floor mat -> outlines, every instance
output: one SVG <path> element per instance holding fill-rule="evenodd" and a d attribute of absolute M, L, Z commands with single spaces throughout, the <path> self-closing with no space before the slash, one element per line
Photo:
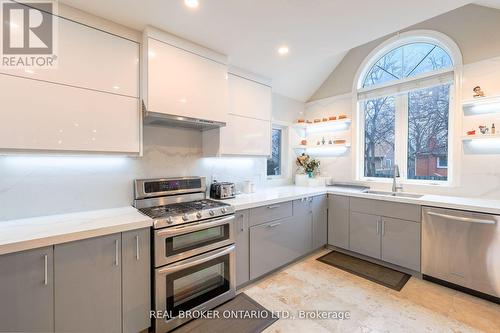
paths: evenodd
<path fill-rule="evenodd" d="M 220 318 L 209 319 L 205 318 L 196 319 L 185 324 L 174 331 L 176 333 L 193 333 L 197 332 L 224 333 L 236 332 L 241 333 L 256 333 L 261 332 L 266 328 L 279 319 L 250 297 L 243 293 L 240 293 L 233 299 L 225 303 L 214 309 L 220 316 Z M 223 318 L 230 314 L 239 314 L 237 318 Z M 247 318 L 248 314 L 252 313 L 254 310 L 252 318 Z"/>
<path fill-rule="evenodd" d="M 319 261 L 359 276 L 379 284 L 397 291 L 400 291 L 411 277 L 409 274 L 401 272 L 361 259 L 336 251 L 333 251 L 317 259 Z"/>

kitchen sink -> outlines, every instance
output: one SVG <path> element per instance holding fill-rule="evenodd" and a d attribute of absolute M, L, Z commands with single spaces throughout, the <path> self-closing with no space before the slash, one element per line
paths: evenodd
<path fill-rule="evenodd" d="M 368 190 L 363 192 L 364 193 L 378 195 L 382 195 L 398 197 L 411 198 L 416 198 L 414 199 L 420 198 L 424 195 L 415 194 L 400 192 L 380 191 L 372 190 Z"/>

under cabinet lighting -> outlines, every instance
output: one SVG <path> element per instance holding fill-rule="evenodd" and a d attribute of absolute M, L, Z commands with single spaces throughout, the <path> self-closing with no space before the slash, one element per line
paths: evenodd
<path fill-rule="evenodd" d="M 82 170 L 89 170 L 89 168 L 108 168 L 113 169 L 125 165 L 128 161 L 127 157 L 96 156 L 22 156 L 8 155 L 10 156 L 0 157 L 0 159 L 5 158 L 5 164 L 16 168 L 17 169 L 25 168 L 29 169 L 46 168 L 58 168 L 56 167 Z"/>

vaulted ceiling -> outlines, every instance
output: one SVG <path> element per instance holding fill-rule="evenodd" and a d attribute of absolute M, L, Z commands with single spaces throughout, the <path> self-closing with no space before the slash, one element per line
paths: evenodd
<path fill-rule="evenodd" d="M 337 65 L 349 49 L 469 3 L 471 0 L 352 0 L 348 1 L 340 0 L 199 0 L 199 7 L 195 9 L 186 8 L 183 0 L 59 0 L 66 4 L 141 31 L 147 25 L 151 25 L 228 55 L 231 64 L 272 79 L 275 92 L 304 102 L 311 96 Z M 277 49 L 283 45 L 289 46 L 289 53 L 284 56 L 278 54 Z M 499 0 L 484 0 L 491 3 Z"/>

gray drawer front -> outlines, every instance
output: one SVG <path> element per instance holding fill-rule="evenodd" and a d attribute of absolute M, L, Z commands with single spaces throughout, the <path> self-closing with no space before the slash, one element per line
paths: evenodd
<path fill-rule="evenodd" d="M 364 213 L 407 220 L 419 222 L 421 221 L 421 208 L 419 205 L 393 202 L 386 201 L 351 197 L 350 202 L 350 209 L 354 212 Z"/>
<path fill-rule="evenodd" d="M 250 221 L 249 225 L 253 226 L 272 221 L 284 218 L 291 217 L 293 213 L 292 206 L 292 201 L 271 204 L 251 209 L 250 212 Z"/>
<path fill-rule="evenodd" d="M 250 228 L 250 279 L 254 279 L 292 261 L 306 252 L 306 248 L 310 243 L 311 232 L 305 235 L 304 225 L 300 223 L 294 218 L 286 218 Z"/>

